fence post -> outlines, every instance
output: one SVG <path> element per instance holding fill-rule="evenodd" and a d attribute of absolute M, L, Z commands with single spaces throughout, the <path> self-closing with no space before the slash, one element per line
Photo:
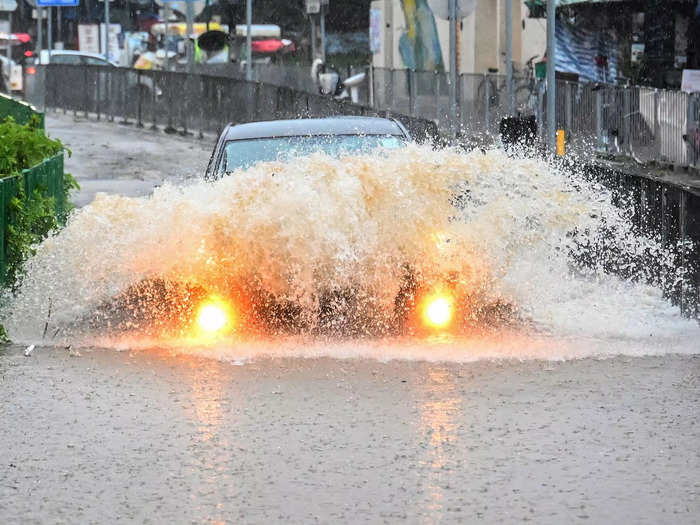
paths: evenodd
<path fill-rule="evenodd" d="M 409 101 L 409 112 L 411 116 L 416 116 L 416 98 L 417 94 L 416 83 L 416 73 L 414 69 L 409 69 L 408 72 Z"/>
<path fill-rule="evenodd" d="M 157 90 L 159 89 L 158 84 L 158 76 L 155 72 L 151 72 L 150 75 L 152 79 L 152 86 L 151 108 L 152 124 L 150 129 L 154 131 L 158 130 L 157 123 Z"/>
<path fill-rule="evenodd" d="M 170 72 L 165 73 L 169 78 L 165 79 L 164 85 L 166 86 L 167 90 L 167 102 L 168 110 L 167 125 L 163 132 L 170 134 L 176 133 L 176 130 L 173 125 L 173 108 L 172 91 L 173 79 L 174 73 Z"/>
<path fill-rule="evenodd" d="M 435 84 L 435 119 L 440 121 L 440 111 L 439 113 L 440 105 L 440 100 L 441 82 L 440 75 L 438 71 L 433 71 L 436 79 Z"/>
<path fill-rule="evenodd" d="M 623 123 L 625 148 L 628 155 L 632 155 L 631 132 L 631 110 L 630 87 L 625 85 L 623 93 Z"/>
<path fill-rule="evenodd" d="M 97 67 L 97 75 L 96 90 L 97 94 L 96 101 L 96 116 L 98 122 L 101 118 L 101 102 L 100 104 L 101 97 L 102 67 Z"/>
<path fill-rule="evenodd" d="M 142 86 L 141 82 L 142 82 L 141 76 L 142 76 L 141 70 L 137 70 L 137 89 L 138 93 L 137 110 L 137 128 L 143 128 L 142 117 Z"/>
<path fill-rule="evenodd" d="M 595 93 L 595 97 L 596 125 L 596 132 L 597 148 L 602 151 L 604 146 L 603 127 L 603 112 L 602 93 L 602 89 L 598 89 Z"/>
<path fill-rule="evenodd" d="M 87 67 L 83 66 L 83 84 L 84 106 L 84 115 L 86 119 L 88 116 L 88 71 Z"/>
<path fill-rule="evenodd" d="M 369 83 L 368 81 L 369 93 L 369 105 L 375 110 L 375 106 L 374 71 L 374 67 L 371 62 L 368 69 L 368 77 Z"/>
<path fill-rule="evenodd" d="M 573 108 L 572 91 L 573 86 L 570 82 L 566 82 L 565 99 L 566 109 L 565 120 L 566 118 L 565 128 L 568 137 L 571 134 L 572 130 Z"/>
<path fill-rule="evenodd" d="M 653 122 L 654 144 L 655 160 L 659 161 L 661 157 L 662 145 L 661 135 L 660 130 L 660 107 L 659 102 L 660 96 L 658 88 L 654 89 L 653 106 Z"/>
<path fill-rule="evenodd" d="M 686 235 L 687 225 L 686 221 L 687 217 L 687 193 L 683 190 L 679 190 L 679 204 L 678 208 L 680 255 L 680 267 L 687 270 L 686 266 L 687 262 L 685 240 L 686 242 Z M 685 295 L 687 290 L 686 281 L 687 277 L 685 275 L 680 284 L 680 303 L 681 315 L 685 315 L 688 311 L 688 306 Z"/>
<path fill-rule="evenodd" d="M 489 75 L 485 74 L 483 79 L 485 87 L 484 91 L 485 95 L 485 131 L 490 134 L 490 122 L 491 118 L 490 113 L 490 101 L 491 97 L 490 88 L 491 87 L 490 82 Z"/>

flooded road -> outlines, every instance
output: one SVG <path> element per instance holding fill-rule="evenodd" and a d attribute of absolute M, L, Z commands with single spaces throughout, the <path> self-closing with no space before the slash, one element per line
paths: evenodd
<path fill-rule="evenodd" d="M 700 359 L 697 355 L 551 361 L 483 361 L 461 364 L 355 359 L 260 358 L 243 363 L 150 351 L 83 350 L 79 358 L 62 350 L 37 347 L 28 358 L 17 346 L 0 349 L 0 442 L 4 443 L 0 473 L 0 513 L 5 523 L 262 523 L 266 522 L 409 523 L 532 521 L 536 523 L 589 522 L 696 523 L 700 510 Z"/>

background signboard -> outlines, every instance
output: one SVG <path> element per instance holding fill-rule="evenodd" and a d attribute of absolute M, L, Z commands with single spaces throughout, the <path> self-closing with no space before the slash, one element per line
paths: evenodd
<path fill-rule="evenodd" d="M 681 91 L 692 93 L 693 92 L 700 92 L 700 70 L 696 70 L 684 69 L 682 75 L 682 80 Z"/>
<path fill-rule="evenodd" d="M 99 28 L 97 24 L 78 24 L 78 36 L 79 50 L 83 52 L 98 54 L 100 53 Z"/>
<path fill-rule="evenodd" d="M 16 10 L 17 8 L 17 4 L 16 0 L 0 0 L 0 11 L 4 11 L 11 12 Z"/>
<path fill-rule="evenodd" d="M 79 5 L 79 0 L 36 0 L 37 6 L 44 7 L 73 7 Z"/>

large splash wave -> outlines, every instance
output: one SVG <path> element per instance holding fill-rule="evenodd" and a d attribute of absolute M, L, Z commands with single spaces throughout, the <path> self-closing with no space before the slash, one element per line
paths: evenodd
<path fill-rule="evenodd" d="M 8 301 L 2 315 L 11 338 L 20 341 L 56 340 L 87 343 L 121 338 L 134 343 L 142 326 L 128 323 L 134 304 L 119 303 L 128 310 L 118 313 L 103 306 L 145 282 L 173 283 L 219 295 L 257 290 L 296 305 L 310 332 L 325 290 L 352 290 L 375 319 L 386 321 L 404 284 L 407 267 L 428 289 L 449 279 L 454 292 L 471 303 L 461 313 L 469 348 L 483 348 L 476 354 L 517 356 L 523 337 L 592 340 L 626 340 L 637 349 L 649 336 L 663 338 L 669 351 L 682 350 L 700 331 L 664 299 L 659 274 L 682 279 L 682 269 L 673 269 L 673 257 L 657 241 L 634 232 L 625 208 L 613 205 L 610 191 L 576 173 L 565 172 L 541 160 L 512 157 L 499 150 L 463 152 L 410 145 L 407 149 L 336 159 L 320 154 L 285 162 L 263 163 L 212 183 L 199 182 L 185 186 L 165 185 L 143 199 L 100 194 L 92 204 L 75 212 L 63 230 L 40 245 L 15 296 Z M 493 324 L 480 313 L 495 304 L 506 305 L 505 322 Z M 148 290 L 145 308 L 162 309 L 163 294 Z M 533 343 L 537 349 L 522 356 L 557 355 L 548 344 Z M 509 347 L 501 335 L 515 331 L 517 344 L 505 352 L 482 350 Z M 452 340 L 445 358 L 456 359 L 461 347 Z M 421 354 L 414 345 L 397 345 L 410 357 Z M 650 262 L 668 266 L 667 272 L 649 273 Z M 158 345 L 151 332 L 147 340 Z"/>

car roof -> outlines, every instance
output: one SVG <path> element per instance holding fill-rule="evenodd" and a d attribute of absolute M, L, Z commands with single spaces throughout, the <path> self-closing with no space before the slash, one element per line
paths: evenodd
<path fill-rule="evenodd" d="M 57 50 L 53 49 L 55 50 L 51 50 L 51 56 L 64 55 L 74 55 L 87 57 L 99 59 L 107 61 L 104 55 L 98 54 L 96 53 L 84 52 L 77 50 Z M 48 49 L 44 49 L 40 51 L 44 57 L 48 56 Z M 110 64 L 115 65 L 117 64 L 109 60 Z"/>
<path fill-rule="evenodd" d="M 342 116 L 336 117 L 305 119 L 281 120 L 254 122 L 230 126 L 226 131 L 225 140 L 233 140 L 295 136 L 334 135 L 393 135 L 406 137 L 407 135 L 403 129 L 396 121 L 384 118 L 372 117 L 363 117 Z"/>

